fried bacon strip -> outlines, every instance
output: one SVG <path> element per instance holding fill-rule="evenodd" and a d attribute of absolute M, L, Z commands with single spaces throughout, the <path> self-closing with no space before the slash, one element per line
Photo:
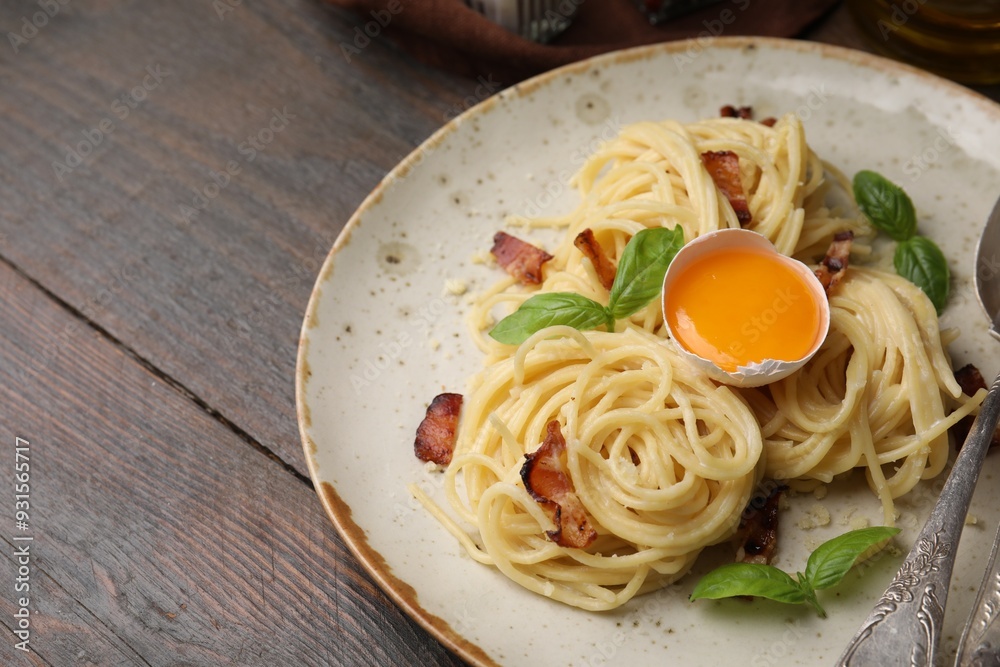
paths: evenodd
<path fill-rule="evenodd" d="M 987 384 L 981 373 L 975 365 L 968 364 L 953 373 L 964 395 L 971 396 L 981 389 L 988 389 Z M 950 429 L 955 441 L 957 449 L 961 449 L 972 428 L 975 417 L 970 415 L 963 418 Z M 988 449 L 1000 446 L 1000 427 L 994 433 Z"/>
<path fill-rule="evenodd" d="M 605 289 L 611 290 L 616 274 L 616 268 L 608 257 L 603 248 L 597 241 L 593 231 L 589 228 L 585 228 L 574 240 L 574 245 L 591 261 L 599 280 Z"/>
<path fill-rule="evenodd" d="M 751 221 L 751 214 L 740 177 L 739 158 L 735 152 L 728 151 L 709 151 L 701 154 L 702 161 L 705 167 L 719 191 L 725 196 L 731 205 L 742 227 L 747 227 Z"/>
<path fill-rule="evenodd" d="M 850 253 L 854 234 L 849 230 L 836 233 L 819 267 L 815 270 L 815 274 L 828 294 L 842 279 L 848 267 Z"/>
<path fill-rule="evenodd" d="M 525 284 L 540 284 L 542 280 L 541 268 L 544 263 L 552 259 L 552 255 L 537 247 L 501 231 L 494 236 L 494 244 L 490 252 L 496 257 L 498 263 L 511 275 Z"/>
<path fill-rule="evenodd" d="M 773 558 L 777 543 L 778 513 L 781 495 L 788 488 L 775 483 L 769 492 L 764 489 L 753 497 L 743 514 L 737 535 L 740 542 L 740 547 L 737 553 L 737 561 L 761 564 L 769 564 Z"/>
<path fill-rule="evenodd" d="M 720 117 L 739 118 L 749 120 L 753 120 L 753 110 L 752 106 L 746 106 L 736 107 L 733 105 L 725 105 L 720 108 Z M 768 117 L 759 121 L 763 126 L 773 127 L 778 120 L 773 117 Z"/>
<path fill-rule="evenodd" d="M 988 389 L 987 384 L 981 373 L 974 364 L 968 364 L 954 372 L 955 378 L 965 395 L 971 396 L 981 389 Z"/>
<path fill-rule="evenodd" d="M 746 106 L 736 107 L 732 105 L 725 105 L 720 108 L 720 116 L 744 119 L 753 119 L 753 110 L 751 106 Z"/>
<path fill-rule="evenodd" d="M 436 396 L 428 407 L 424 418 L 418 427 L 414 444 L 414 451 L 417 458 L 423 461 L 429 461 L 445 466 L 450 463 L 454 448 L 459 416 L 463 401 L 462 394 L 443 393 Z"/>
<path fill-rule="evenodd" d="M 556 419 L 547 424 L 547 432 L 542 444 L 535 452 L 526 455 L 520 474 L 526 490 L 550 516 L 556 528 L 545 533 L 554 542 L 562 547 L 585 548 L 594 542 L 597 536 L 576 493 L 561 461 L 561 456 L 565 451 L 566 443 Z"/>

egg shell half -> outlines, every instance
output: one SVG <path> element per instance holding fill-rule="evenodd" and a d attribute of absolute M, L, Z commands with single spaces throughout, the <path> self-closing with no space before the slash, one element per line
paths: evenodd
<path fill-rule="evenodd" d="M 673 259 L 665 275 L 661 297 L 661 307 L 671 342 L 682 355 L 717 382 L 739 387 L 752 387 L 764 385 L 784 378 L 799 369 L 818 351 L 828 334 L 830 322 L 830 310 L 828 298 L 822 285 L 808 265 L 779 253 L 770 241 L 759 233 L 749 230 L 732 228 L 710 232 L 698 237 L 684 246 Z M 736 371 L 727 371 L 715 363 L 688 350 L 679 342 L 671 326 L 666 306 L 667 296 L 672 285 L 690 265 L 706 255 L 729 249 L 752 249 L 773 253 L 777 261 L 781 261 L 801 275 L 819 309 L 819 322 L 813 344 L 805 355 L 799 359 L 789 361 L 769 359 L 737 367 Z"/>

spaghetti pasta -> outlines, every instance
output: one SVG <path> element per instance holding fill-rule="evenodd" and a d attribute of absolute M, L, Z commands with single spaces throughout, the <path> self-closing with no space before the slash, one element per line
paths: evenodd
<path fill-rule="evenodd" d="M 982 397 L 965 398 L 952 377 L 933 306 L 917 287 L 893 274 L 854 266 L 831 295 L 832 329 L 822 348 L 806 366 L 783 380 L 761 388 L 740 390 L 714 383 L 669 345 L 657 300 L 619 324 L 615 332 L 548 327 L 518 346 L 501 345 L 486 334 L 493 322 L 539 292 L 575 292 L 606 304 L 609 290 L 573 242 L 587 228 L 615 265 L 632 235 L 647 227 L 683 228 L 686 241 L 713 230 L 741 226 L 736 214 L 704 167 L 700 156 L 707 151 L 730 151 L 739 157 L 739 174 L 750 210 L 749 228 L 769 238 L 780 252 L 809 262 L 822 255 L 834 233 L 848 229 L 861 236 L 872 234 L 860 217 L 841 217 L 828 202 L 832 187 L 845 180 L 808 147 L 799 118 L 789 113 L 771 126 L 737 118 L 717 118 L 686 124 L 670 121 L 636 123 L 589 157 L 574 179 L 582 201 L 574 211 L 562 217 L 511 220 L 515 224 L 566 230 L 540 286 L 527 288 L 507 277 L 480 295 L 469 313 L 470 332 L 485 355 L 485 368 L 470 381 L 452 461 L 444 473 L 449 513 L 413 490 L 477 561 L 493 566 L 529 590 L 587 610 L 609 610 L 684 575 L 702 549 L 732 537 L 756 485 L 763 479 L 827 481 L 854 468 L 863 468 L 882 503 L 887 525 L 894 521 L 893 500 L 943 469 L 948 457 L 947 427 L 975 409 Z M 562 547 L 546 537 L 553 523 L 519 477 L 526 455 L 538 449 L 550 420 L 558 420 L 566 439 L 565 470 L 599 537 L 586 549 Z"/>

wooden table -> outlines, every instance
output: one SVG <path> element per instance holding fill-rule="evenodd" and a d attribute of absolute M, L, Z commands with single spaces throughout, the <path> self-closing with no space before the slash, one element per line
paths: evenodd
<path fill-rule="evenodd" d="M 348 216 L 389 169 L 437 128 L 478 82 L 417 64 L 386 39 L 376 39 L 348 64 L 337 45 L 351 40 L 358 16 L 311 0 L 127 2 L 112 0 L 19 0 L 0 3 L 0 24 L 8 42 L 0 50 L 0 404 L 4 561 L 0 582 L 1 663 L 5 665 L 456 665 L 461 663 L 392 604 L 358 565 L 326 518 L 308 478 L 295 421 L 293 377 L 300 320 L 320 265 Z M 808 38 L 866 48 L 842 7 L 809 32 Z M 53 15 L 33 31 L 28 25 L 46 6 Z"/>

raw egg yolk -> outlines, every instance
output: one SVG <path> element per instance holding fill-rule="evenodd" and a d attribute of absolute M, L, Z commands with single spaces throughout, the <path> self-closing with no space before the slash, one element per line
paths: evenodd
<path fill-rule="evenodd" d="M 803 275 L 798 272 L 781 256 L 764 250 L 730 248 L 706 254 L 694 261 L 673 281 L 664 299 L 670 326 L 678 342 L 691 352 L 714 363 L 728 372 L 736 371 L 738 367 L 767 360 L 794 361 L 805 357 L 816 343 L 821 321 L 821 308 Z"/>

